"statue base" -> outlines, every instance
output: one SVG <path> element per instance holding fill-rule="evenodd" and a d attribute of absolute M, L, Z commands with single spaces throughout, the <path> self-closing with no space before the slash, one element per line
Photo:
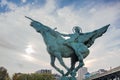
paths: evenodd
<path fill-rule="evenodd" d="M 78 80 L 74 77 L 71 77 L 63 76 L 59 79 L 62 80 Z"/>

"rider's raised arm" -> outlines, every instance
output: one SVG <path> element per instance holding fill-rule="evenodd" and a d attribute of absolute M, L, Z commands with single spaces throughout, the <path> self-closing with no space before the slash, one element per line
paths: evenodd
<path fill-rule="evenodd" d="M 66 37 L 69 36 L 69 37 L 73 34 L 66 34 L 60 33 L 61 35 Z"/>

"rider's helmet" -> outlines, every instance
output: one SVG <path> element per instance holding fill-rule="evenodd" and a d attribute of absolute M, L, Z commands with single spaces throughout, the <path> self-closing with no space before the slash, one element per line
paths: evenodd
<path fill-rule="evenodd" d="M 82 31 L 81 27 L 77 26 L 74 26 L 72 30 L 74 33 L 82 33 Z"/>

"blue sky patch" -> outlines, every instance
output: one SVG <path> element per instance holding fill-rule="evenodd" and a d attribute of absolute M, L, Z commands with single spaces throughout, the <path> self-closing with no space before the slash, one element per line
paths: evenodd
<path fill-rule="evenodd" d="M 44 6 L 44 5 L 46 2 L 46 0 L 25 0 L 24 2 L 21 0 L 6 0 L 8 4 L 9 3 L 12 3 L 18 6 L 18 7 L 28 5 L 26 4 L 30 4 L 34 7 L 35 6 L 39 7 Z M 0 0 L 0 13 L 4 13 L 5 12 L 10 11 L 10 10 L 7 4 L 2 4 L 2 0 Z"/>

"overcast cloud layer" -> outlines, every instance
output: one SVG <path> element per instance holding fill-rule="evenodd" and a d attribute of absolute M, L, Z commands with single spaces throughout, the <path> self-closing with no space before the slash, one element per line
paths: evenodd
<path fill-rule="evenodd" d="M 42 36 L 35 31 L 31 26 L 30 28 L 30 21 L 23 16 L 28 16 L 36 20 L 40 21 L 40 22 L 53 28 L 57 27 L 57 31 L 59 31 L 65 33 L 72 33 L 72 27 L 77 25 L 81 27 L 84 33 L 85 32 L 89 32 L 104 26 L 108 24 L 112 24 L 111 25 L 106 33 L 101 37 L 96 40 L 94 44 L 90 49 L 90 55 L 84 60 L 85 62 L 85 66 L 89 68 L 88 69 L 90 72 L 95 71 L 101 68 L 108 69 L 111 67 L 115 67 L 120 66 L 120 21 L 120 1 L 118 0 L 113 1 L 115 2 L 106 2 L 103 0 L 100 2 L 92 0 L 78 1 L 78 0 L 70 2 L 67 0 L 65 3 L 63 0 L 59 1 L 53 0 L 40 0 L 36 0 L 33 2 L 29 2 L 26 0 L 20 0 L 20 4 L 5 0 L 1 0 L 0 5 L 1 9 L 0 16 L 0 66 L 5 66 L 8 70 L 10 73 L 21 72 L 35 72 L 36 70 L 43 69 L 51 69 L 55 72 L 56 72 L 50 65 L 50 60 L 49 55 L 46 51 L 46 47 L 42 39 Z M 67 65 L 68 64 L 69 66 L 69 60 L 65 60 Z M 2 10 L 5 6 L 5 11 L 4 9 Z M 58 62 L 56 63 L 60 66 Z"/>

